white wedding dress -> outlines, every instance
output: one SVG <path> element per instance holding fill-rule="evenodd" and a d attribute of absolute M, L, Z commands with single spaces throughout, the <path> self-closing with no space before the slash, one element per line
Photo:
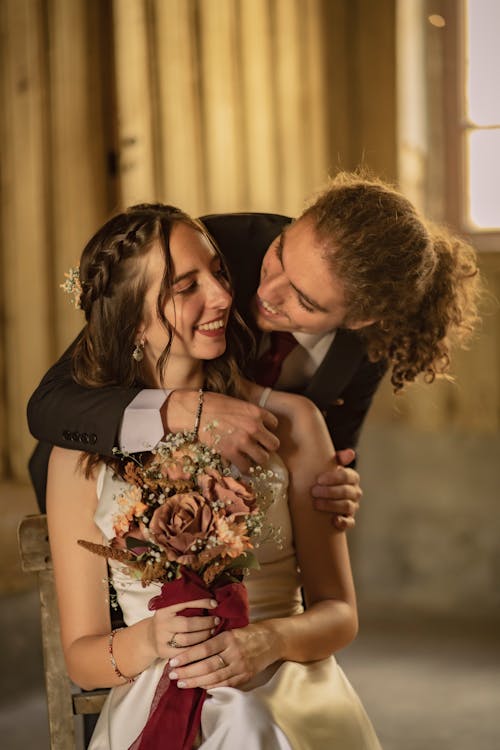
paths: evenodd
<path fill-rule="evenodd" d="M 222 687 L 209 690 L 203 706 L 201 720 L 202 740 L 199 750 L 348 750 L 381 750 L 372 726 L 355 692 L 333 657 L 309 663 L 286 662 L 275 664 L 241 688 Z M 277 485 L 273 503 L 267 516 L 275 528 L 280 528 L 283 544 L 280 550 L 274 541 L 265 542 L 256 550 L 261 569 L 251 571 L 245 582 L 248 592 L 251 621 L 294 615 L 303 610 L 287 500 L 288 474 L 279 456 L 273 456 L 271 463 Z M 148 717 L 152 700 L 166 661 L 159 658 L 133 682 L 112 689 L 103 708 L 88 750 L 127 750 L 143 729 Z M 161 591 L 158 583 L 145 588 L 125 574 L 121 565 L 111 560 L 111 575 L 125 623 L 130 625 L 152 614 L 147 607 L 149 600 Z M 111 519 L 116 512 L 115 499 L 125 483 L 103 466 L 98 479 L 98 504 L 95 520 L 107 542 L 114 536 Z"/>

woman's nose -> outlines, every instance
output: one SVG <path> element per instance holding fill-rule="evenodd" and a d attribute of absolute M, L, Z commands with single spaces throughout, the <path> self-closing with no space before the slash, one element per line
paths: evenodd
<path fill-rule="evenodd" d="M 211 284 L 209 297 L 209 301 L 212 307 L 215 307 L 221 309 L 226 309 L 232 304 L 232 294 L 221 282 L 216 279 L 213 279 Z"/>

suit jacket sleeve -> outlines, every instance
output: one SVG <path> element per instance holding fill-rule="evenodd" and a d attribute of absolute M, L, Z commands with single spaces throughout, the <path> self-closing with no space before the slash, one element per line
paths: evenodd
<path fill-rule="evenodd" d="M 86 388 L 74 382 L 71 372 L 71 353 L 74 343 L 47 373 L 29 400 L 27 411 L 29 428 L 35 438 L 58 446 L 111 456 L 113 447 L 117 446 L 117 436 L 124 410 L 141 389 L 106 386 L 98 388 Z"/>
<path fill-rule="evenodd" d="M 384 361 L 373 363 L 365 356 L 350 380 L 345 386 L 335 401 L 324 408 L 323 412 L 329 430 L 336 449 L 356 448 L 362 426 L 370 407 L 375 393 L 387 369 L 387 363 Z"/>

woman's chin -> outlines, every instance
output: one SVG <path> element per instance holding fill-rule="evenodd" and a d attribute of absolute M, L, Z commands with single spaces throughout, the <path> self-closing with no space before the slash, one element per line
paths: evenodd
<path fill-rule="evenodd" d="M 200 359 L 207 360 L 215 359 L 221 356 L 225 353 L 227 346 L 225 336 L 218 338 L 220 339 L 200 343 L 196 348 L 196 354 Z"/>

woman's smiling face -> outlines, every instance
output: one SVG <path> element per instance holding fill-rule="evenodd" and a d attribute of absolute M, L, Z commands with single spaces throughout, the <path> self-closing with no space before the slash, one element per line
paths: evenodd
<path fill-rule="evenodd" d="M 226 328 L 232 302 L 229 282 L 219 256 L 209 241 L 202 233 L 182 222 L 177 222 L 172 228 L 169 244 L 174 276 L 171 281 L 172 295 L 165 304 L 164 315 L 171 327 L 173 334 L 168 367 L 178 358 L 196 360 L 206 360 L 213 359 L 223 354 L 226 348 Z M 144 311 L 144 321 L 138 336 L 145 338 L 145 350 L 151 363 L 155 365 L 168 343 L 169 335 L 157 313 L 157 303 L 165 267 L 165 257 L 158 241 L 152 247 L 146 259 L 146 274 L 152 282 L 145 296 Z"/>

